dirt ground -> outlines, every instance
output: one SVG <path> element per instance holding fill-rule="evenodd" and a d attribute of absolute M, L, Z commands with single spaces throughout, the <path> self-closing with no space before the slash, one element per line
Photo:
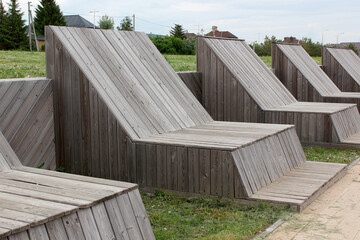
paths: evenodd
<path fill-rule="evenodd" d="M 299 240 L 320 240 L 337 239 L 335 240 L 349 239 L 360 240 L 360 163 L 358 162 L 344 177 L 324 193 L 301 213 L 296 213 L 288 220 L 267 237 L 268 240 L 290 239 Z"/>

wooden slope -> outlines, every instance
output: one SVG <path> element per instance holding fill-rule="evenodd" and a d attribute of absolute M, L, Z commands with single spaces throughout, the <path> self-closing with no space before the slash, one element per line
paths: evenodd
<path fill-rule="evenodd" d="M 300 45 L 294 44 L 276 44 L 277 47 L 285 54 L 301 73 L 309 82 L 320 94 L 322 96 L 330 96 L 334 94 L 339 94 L 341 91 L 337 88 L 323 71 L 319 67 L 310 56 Z M 273 68 L 276 69 L 275 65 L 273 65 Z M 277 56 L 273 56 L 274 59 Z"/>
<path fill-rule="evenodd" d="M 282 82 L 299 101 L 318 102 L 347 103 L 355 103 L 360 110 L 360 93 L 353 90 L 349 92 L 341 92 L 337 87 L 300 45 L 294 44 L 286 44 L 274 43 L 272 47 L 272 62 L 275 73 Z"/>
<path fill-rule="evenodd" d="M 85 77 L 102 97 L 105 103 L 122 123 L 125 131 L 132 140 L 152 135 L 180 129 L 211 121 L 210 117 L 181 81 L 172 81 L 178 77 L 158 51 L 144 33 L 109 31 L 91 31 L 87 29 L 65 28 L 51 28 L 54 34 L 61 42 L 62 47 L 66 50 L 60 63 L 58 57 L 52 64 L 71 64 L 74 68 L 74 72 L 68 72 L 69 76 L 63 76 L 65 82 L 80 70 L 75 69 L 80 67 Z M 48 77 L 55 75 L 49 70 Z M 63 86 L 70 86 L 70 83 Z"/>
<path fill-rule="evenodd" d="M 250 94 L 259 107 L 264 110 L 276 107 L 290 104 L 296 102 L 296 100 L 270 71 L 267 67 L 259 58 L 255 56 L 253 51 L 249 51 L 249 47 L 243 40 L 234 40 L 230 41 L 210 38 L 203 38 L 197 43 L 202 44 L 207 44 L 211 51 L 205 50 L 208 48 L 202 48 L 200 45 L 199 49 L 203 49 L 206 51 L 198 51 L 198 59 L 205 58 L 210 59 L 214 62 L 210 69 L 198 69 L 198 72 L 203 72 L 203 79 L 211 79 L 216 77 L 222 70 L 216 68 L 216 61 L 221 61 L 221 63 L 227 67 L 227 71 L 243 86 L 246 92 Z M 211 67 L 206 65 L 201 68 Z M 204 92 L 208 94 L 205 88 Z"/>
<path fill-rule="evenodd" d="M 0 238 L 9 240 L 18 239 L 96 239 L 104 238 L 119 239 L 155 239 L 136 184 L 127 183 L 79 176 L 34 168 L 23 167 L 0 130 Z"/>
<path fill-rule="evenodd" d="M 0 81 L 0 129 L 4 134 L 6 138 L 23 164 L 27 166 L 34 167 L 42 166 L 45 169 L 55 169 L 55 157 L 53 109 L 53 85 L 52 81 L 42 78 L 31 78 L 29 79 L 8 79 Z"/>
<path fill-rule="evenodd" d="M 346 49 L 328 48 L 324 47 L 322 54 L 322 63 L 324 71 L 329 77 L 342 91 L 353 92 L 360 92 L 360 60 L 359 56 L 354 53 L 351 49 Z"/>

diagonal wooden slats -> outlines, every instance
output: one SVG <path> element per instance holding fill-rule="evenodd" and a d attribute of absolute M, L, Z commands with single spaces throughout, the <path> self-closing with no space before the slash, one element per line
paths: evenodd
<path fill-rule="evenodd" d="M 324 47 L 322 54 L 322 61 L 323 69 L 329 77 L 342 91 L 353 92 L 359 92 L 360 86 L 360 58 L 355 52 L 350 49 L 345 49 Z"/>
<path fill-rule="evenodd" d="M 52 81 L 42 78 L 35 78 L 33 79 L 9 79 L 0 81 L 0 90 L 3 94 L 0 101 L 0 129 L 23 164 L 27 166 L 36 167 L 42 165 L 46 169 L 55 169 L 55 154 L 54 135 Z"/>

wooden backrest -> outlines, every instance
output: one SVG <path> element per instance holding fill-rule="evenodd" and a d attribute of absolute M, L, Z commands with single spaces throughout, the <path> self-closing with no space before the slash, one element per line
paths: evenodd
<path fill-rule="evenodd" d="M 12 168 L 21 167 L 22 165 L 18 158 L 10 146 L 8 142 L 0 130 L 0 171 L 8 170 Z"/>
<path fill-rule="evenodd" d="M 43 169 L 50 169 L 54 170 L 56 168 L 55 163 L 54 126 L 53 115 L 53 82 L 45 78 L 19 78 L 17 79 L 4 79 L 0 80 L 0 94 L 1 98 L 0 105 L 0 130 L 3 134 L 18 157 L 25 166 L 36 167 L 43 165 Z"/>
<path fill-rule="evenodd" d="M 103 99 L 107 106 L 111 106 L 123 128 L 132 139 L 137 139 L 202 124 L 213 120 L 184 84 L 154 45 L 146 34 L 138 32 L 58 27 L 51 26 L 47 31 L 47 40 L 51 41 L 49 35 L 53 33 L 54 46 L 65 50 L 76 63 L 82 72 Z M 60 75 L 72 71 L 65 66 L 54 74 L 55 81 Z M 46 72 L 51 72 L 52 67 L 50 62 Z M 47 58 L 55 58 L 47 53 Z"/>
<path fill-rule="evenodd" d="M 296 44 L 273 44 L 273 48 L 274 47 L 278 48 L 284 55 L 284 56 L 288 58 L 314 88 L 318 91 L 321 96 L 328 96 L 333 94 L 337 94 L 341 92 L 337 87 L 331 80 L 321 69 L 306 51 L 300 45 Z M 281 57 L 280 55 L 276 57 Z"/>
<path fill-rule="evenodd" d="M 248 93 L 260 107 L 264 110 L 293 103 L 297 101 L 278 79 L 248 45 L 245 41 L 241 40 L 220 39 L 212 38 L 199 38 L 199 40 L 206 44 L 198 44 L 198 54 L 205 56 L 210 60 L 211 54 L 215 54 L 218 59 L 226 66 L 228 71 L 232 74 L 234 78 L 238 80 Z"/>
<path fill-rule="evenodd" d="M 328 52 L 347 72 L 360 86 L 360 56 L 356 55 L 354 51 L 350 49 L 329 48 L 324 48 L 324 50 Z M 327 67 L 333 67 L 331 66 L 324 66 Z"/>

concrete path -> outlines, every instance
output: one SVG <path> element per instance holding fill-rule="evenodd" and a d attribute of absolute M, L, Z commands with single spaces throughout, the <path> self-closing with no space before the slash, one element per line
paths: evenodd
<path fill-rule="evenodd" d="M 310 239 L 314 240 L 333 239 L 339 240 L 348 239 L 360 240 L 360 163 L 357 163 L 343 178 L 324 193 L 301 213 L 294 214 L 288 221 L 283 224 L 266 238 L 267 239 L 277 240 L 282 239 L 306 240 Z"/>

